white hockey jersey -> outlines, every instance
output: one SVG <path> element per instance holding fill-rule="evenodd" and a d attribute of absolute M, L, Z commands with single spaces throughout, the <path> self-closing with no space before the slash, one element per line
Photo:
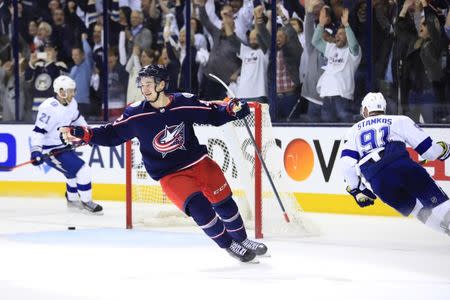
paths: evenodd
<path fill-rule="evenodd" d="M 383 150 L 387 143 L 395 141 L 402 142 L 411 147 L 425 159 L 430 160 L 436 160 L 442 153 L 442 147 L 432 140 L 430 136 L 423 131 L 416 123 L 407 116 L 397 115 L 379 115 L 366 118 L 355 124 L 348 130 L 341 155 L 341 166 L 345 180 L 351 188 L 357 188 L 359 183 L 358 166 L 362 164 L 369 159 L 380 160 L 378 153 Z"/>
<path fill-rule="evenodd" d="M 60 139 L 60 134 L 58 130 L 59 127 L 72 125 L 87 126 L 87 124 L 84 118 L 78 110 L 78 106 L 76 100 L 74 99 L 66 106 L 62 105 L 56 98 L 52 97 L 47 99 L 39 106 L 35 124 L 31 137 L 31 151 L 41 151 L 46 153 L 53 149 L 61 148 L 65 146 Z"/>

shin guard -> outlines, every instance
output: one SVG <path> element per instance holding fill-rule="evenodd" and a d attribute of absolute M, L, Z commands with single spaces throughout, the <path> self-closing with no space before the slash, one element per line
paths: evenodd
<path fill-rule="evenodd" d="M 204 232 L 215 242 L 222 248 L 227 248 L 232 244 L 232 239 L 225 229 L 223 222 L 218 217 L 213 209 L 211 204 L 203 194 L 199 193 L 190 198 L 189 202 L 186 207 L 186 212 L 191 215 L 193 219 Z"/>
<path fill-rule="evenodd" d="M 247 235 L 243 220 L 239 212 L 238 207 L 234 200 L 231 197 L 226 200 L 218 204 L 213 206 L 214 209 L 221 219 L 226 229 L 229 234 L 235 241 L 240 242 L 244 241 L 247 237 Z"/>

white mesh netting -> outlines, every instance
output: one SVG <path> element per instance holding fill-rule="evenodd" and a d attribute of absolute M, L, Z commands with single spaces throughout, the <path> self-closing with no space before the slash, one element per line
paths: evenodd
<path fill-rule="evenodd" d="M 246 221 L 246 227 L 255 229 L 254 217 L 255 213 L 255 197 L 254 189 L 255 181 L 255 157 L 254 147 L 242 120 L 238 120 L 219 127 L 200 125 L 194 127 L 200 143 L 207 145 L 209 156 L 217 162 L 222 169 L 233 191 L 233 196 L 239 206 L 241 214 Z M 285 222 L 281 209 L 265 173 L 262 169 L 262 183 L 261 187 L 262 197 L 262 225 L 262 231 L 265 237 L 288 236 L 301 236 L 317 234 L 317 228 L 306 219 L 293 193 L 289 191 L 283 179 L 283 159 L 282 150 L 277 145 L 276 140 L 272 133 L 272 127 L 267 105 L 262 105 L 262 155 L 283 204 L 291 220 L 290 224 Z M 164 194 L 157 182 L 151 180 L 145 170 L 139 150 L 139 144 L 138 140 L 133 140 L 132 153 L 132 176 L 133 224 L 140 223 L 159 226 L 193 224 L 191 220 L 183 216 Z M 255 119 L 254 108 L 251 114 L 246 118 L 254 136 L 255 132 Z"/>

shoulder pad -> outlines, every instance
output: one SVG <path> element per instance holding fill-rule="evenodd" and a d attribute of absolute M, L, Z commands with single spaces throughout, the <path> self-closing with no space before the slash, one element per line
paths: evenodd
<path fill-rule="evenodd" d="M 62 68 L 67 69 L 67 65 L 63 62 L 62 61 L 58 61 L 54 64 L 59 67 L 64 67 Z"/>
<path fill-rule="evenodd" d="M 191 98 L 196 95 L 189 93 L 182 93 L 180 94 L 186 98 Z"/>
<path fill-rule="evenodd" d="M 137 106 L 141 105 L 142 101 L 137 101 L 135 102 L 134 102 L 130 104 L 129 103 L 129 107 L 139 107 Z"/>

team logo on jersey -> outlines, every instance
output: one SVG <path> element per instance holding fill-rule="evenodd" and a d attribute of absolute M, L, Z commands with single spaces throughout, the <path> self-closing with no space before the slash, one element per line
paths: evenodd
<path fill-rule="evenodd" d="M 48 74 L 44 73 L 40 74 L 39 74 L 35 80 L 34 85 L 35 85 L 35 89 L 39 91 L 45 91 L 49 89 L 52 84 L 52 79 Z"/>
<path fill-rule="evenodd" d="M 154 149 L 161 153 L 164 158 L 168 152 L 169 153 L 179 149 L 186 150 L 184 146 L 185 138 L 185 134 L 184 130 L 185 128 L 184 121 L 178 125 L 167 126 L 156 135 L 153 140 L 153 145 Z"/>

